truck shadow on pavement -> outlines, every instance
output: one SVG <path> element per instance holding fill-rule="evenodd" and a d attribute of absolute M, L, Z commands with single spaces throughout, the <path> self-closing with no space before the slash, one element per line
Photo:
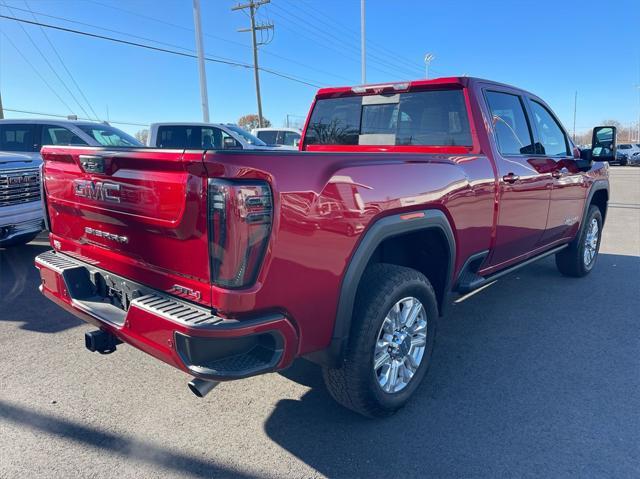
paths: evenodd
<path fill-rule="evenodd" d="M 47 244 L 37 241 L 23 246 L 5 249 L 0 249 L 0 321 L 22 322 L 21 328 L 27 330 L 46 333 L 56 333 L 79 325 L 83 322 L 69 314 L 40 294 L 37 289 L 40 284 L 39 274 L 34 265 L 34 258 L 39 254 L 52 248 Z"/>
<path fill-rule="evenodd" d="M 167 470 L 202 478 L 221 477 L 246 478 L 253 478 L 258 476 L 236 472 L 226 467 L 207 460 L 184 454 L 149 443 L 125 437 L 84 425 L 65 419 L 52 416 L 0 400 L 0 420 L 31 429 L 36 433 L 44 433 L 86 446 L 96 448 L 112 454 L 120 455 L 124 459 L 153 464 Z M 96 472 L 87 470 L 87 475 Z M 105 477 L 109 477 L 109 473 L 105 471 Z"/>
<path fill-rule="evenodd" d="M 319 367 L 301 360 L 283 375 L 310 388 L 301 400 L 281 400 L 264 425 L 267 434 L 279 445 L 328 477 L 419 477 L 574 476 L 637 477 L 639 472 L 640 416 L 636 407 L 640 402 L 640 321 L 640 257 L 601 254 L 595 272 L 584 279 L 564 278 L 556 270 L 553 259 L 543 260 L 507 277 L 490 288 L 453 306 L 447 317 L 441 319 L 430 371 L 413 401 L 391 419 L 367 420 L 333 403 L 323 384 Z"/>

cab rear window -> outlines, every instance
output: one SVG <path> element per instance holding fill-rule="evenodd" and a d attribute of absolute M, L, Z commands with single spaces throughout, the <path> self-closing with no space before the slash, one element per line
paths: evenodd
<path fill-rule="evenodd" d="M 463 91 L 459 89 L 453 90 L 437 90 L 389 94 L 320 99 L 316 101 L 305 136 L 305 145 L 369 145 L 408 146 L 412 145 L 429 146 L 469 146 L 473 144 Z"/>

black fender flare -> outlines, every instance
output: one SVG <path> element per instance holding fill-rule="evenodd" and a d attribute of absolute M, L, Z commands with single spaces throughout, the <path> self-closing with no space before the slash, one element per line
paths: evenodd
<path fill-rule="evenodd" d="M 417 231 L 431 229 L 435 229 L 441 232 L 448 243 L 449 257 L 447 276 L 442 304 L 446 303 L 451 290 L 456 251 L 455 238 L 453 231 L 447 217 L 440 209 L 429 209 L 409 213 L 412 219 L 407 219 L 404 213 L 384 217 L 374 222 L 366 231 L 351 258 L 343 276 L 331 341 L 326 349 L 304 355 L 307 359 L 320 364 L 332 367 L 337 367 L 342 363 L 351 328 L 351 323 L 357 290 L 365 269 L 377 247 L 384 241 L 390 238 Z"/>
<path fill-rule="evenodd" d="M 607 191 L 607 198 L 609 198 L 609 184 L 608 180 L 601 180 L 595 180 L 590 189 L 585 202 L 583 214 L 580 227 L 576 238 L 580 237 L 586 221 L 590 205 L 596 192 L 603 190 Z M 608 199 L 607 204 L 602 214 L 603 224 L 604 226 L 605 219 L 607 214 L 608 204 Z"/>

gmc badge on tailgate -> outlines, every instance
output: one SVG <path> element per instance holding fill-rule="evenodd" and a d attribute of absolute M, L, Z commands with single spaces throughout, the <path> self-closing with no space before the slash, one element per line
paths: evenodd
<path fill-rule="evenodd" d="M 120 184 L 99 181 L 83 180 L 74 180 L 74 192 L 76 196 L 101 201 L 115 202 L 118 203 L 121 201 L 120 194 Z"/>

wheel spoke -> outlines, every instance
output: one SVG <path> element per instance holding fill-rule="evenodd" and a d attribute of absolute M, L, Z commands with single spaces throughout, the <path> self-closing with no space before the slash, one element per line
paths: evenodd
<path fill-rule="evenodd" d="M 422 334 L 421 334 L 413 337 L 412 336 L 411 344 L 412 348 L 414 348 L 421 347 L 426 345 L 426 335 Z"/>
<path fill-rule="evenodd" d="M 405 363 L 409 363 L 407 365 L 412 372 L 412 376 L 417 369 L 419 365 L 418 363 L 412 354 L 408 354 L 406 358 L 406 359 Z"/>
<path fill-rule="evenodd" d="M 400 304 L 396 303 L 388 315 L 392 322 L 392 326 L 393 330 L 397 330 L 400 329 L 401 325 L 401 317 Z"/>
<path fill-rule="evenodd" d="M 384 322 L 383 320 L 382 330 L 386 332 L 390 335 L 392 336 L 394 331 L 394 321 L 391 316 L 391 312 L 386 316 Z"/>
<path fill-rule="evenodd" d="M 406 328 L 411 328 L 414 323 L 423 309 L 422 304 L 416 300 L 413 304 L 410 310 L 407 315 L 407 318 L 405 324 Z"/>
<path fill-rule="evenodd" d="M 402 379 L 405 384 L 409 383 L 414 374 L 414 373 L 411 369 L 406 363 L 406 361 L 405 361 L 401 364 L 400 369 Z"/>
<path fill-rule="evenodd" d="M 374 368 L 376 371 L 389 362 L 391 358 L 388 352 L 384 351 L 377 355 L 374 364 Z"/>
<path fill-rule="evenodd" d="M 389 373 L 389 391 L 393 392 L 397 384 L 398 380 L 399 367 L 397 362 L 392 360 Z"/>
<path fill-rule="evenodd" d="M 383 351 L 386 351 L 390 344 L 388 340 L 387 342 L 384 338 L 377 340 L 375 352 L 377 354 Z"/>
<path fill-rule="evenodd" d="M 427 322 L 426 321 L 421 319 L 421 320 L 416 321 L 411 329 L 412 334 L 420 333 L 421 332 L 425 330 L 427 326 Z"/>
<path fill-rule="evenodd" d="M 390 365 L 385 367 L 384 368 L 379 378 L 379 383 L 384 391 L 390 392 L 390 379 L 391 369 Z"/>

